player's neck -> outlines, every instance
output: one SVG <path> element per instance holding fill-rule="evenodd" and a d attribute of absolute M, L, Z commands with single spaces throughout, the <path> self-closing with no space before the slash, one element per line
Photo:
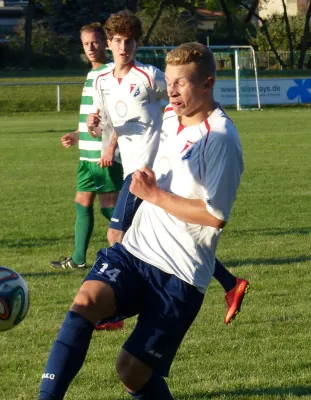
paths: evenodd
<path fill-rule="evenodd" d="M 132 61 L 126 64 L 123 64 L 119 65 L 115 64 L 114 72 L 113 73 L 115 78 L 122 78 L 126 76 L 133 66 L 134 64 L 134 60 L 132 60 Z"/>
<path fill-rule="evenodd" d="M 196 125 L 206 120 L 207 120 L 217 107 L 217 102 L 213 101 L 206 107 L 201 110 L 198 110 L 192 114 L 187 115 L 183 115 L 179 117 L 179 121 L 184 127 L 192 126 Z"/>
<path fill-rule="evenodd" d="M 104 64 L 104 61 L 94 61 L 96 62 L 92 62 L 92 69 L 94 70 L 100 67 Z"/>

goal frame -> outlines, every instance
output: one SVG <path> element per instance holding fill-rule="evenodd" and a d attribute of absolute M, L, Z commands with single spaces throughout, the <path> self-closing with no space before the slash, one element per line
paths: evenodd
<path fill-rule="evenodd" d="M 253 47 L 249 45 L 212 45 L 208 47 L 212 50 L 219 50 L 223 49 L 225 50 L 232 49 L 234 52 L 234 65 L 235 71 L 234 71 L 236 91 L 236 108 L 238 111 L 247 110 L 261 110 L 261 105 L 259 92 L 259 88 L 257 67 L 255 51 Z M 257 107 L 255 108 L 243 108 L 241 104 L 240 85 L 240 75 L 239 52 L 240 49 L 245 50 L 249 49 L 252 58 L 254 70 L 254 77 L 256 89 Z M 143 46 L 137 48 L 137 51 L 142 50 L 165 50 L 170 51 L 178 46 Z"/>

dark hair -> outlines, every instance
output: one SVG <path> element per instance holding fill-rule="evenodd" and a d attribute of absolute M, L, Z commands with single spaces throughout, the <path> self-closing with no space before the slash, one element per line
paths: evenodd
<path fill-rule="evenodd" d="M 141 39 L 142 33 L 142 25 L 140 19 L 128 10 L 124 10 L 116 14 L 112 14 L 106 22 L 104 26 L 108 40 L 112 40 L 113 37 L 118 34 L 126 37 L 129 39 L 134 39 L 137 43 Z"/>

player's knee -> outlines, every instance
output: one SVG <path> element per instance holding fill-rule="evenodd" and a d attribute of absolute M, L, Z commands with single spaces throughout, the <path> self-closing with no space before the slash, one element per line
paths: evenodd
<path fill-rule="evenodd" d="M 150 378 L 152 370 L 126 351 L 122 350 L 117 360 L 116 365 L 116 370 L 121 381 L 127 389 L 134 392 L 139 390 L 147 383 Z"/>
<path fill-rule="evenodd" d="M 87 319 L 95 323 L 102 318 L 102 313 L 100 309 L 97 305 L 96 297 L 89 286 L 82 285 L 79 291 L 76 296 L 72 305 L 71 310 L 77 313 Z"/>

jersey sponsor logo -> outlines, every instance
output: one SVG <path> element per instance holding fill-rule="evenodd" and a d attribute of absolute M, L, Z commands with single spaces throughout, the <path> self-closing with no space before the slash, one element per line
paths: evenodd
<path fill-rule="evenodd" d="M 111 221 L 115 222 L 119 222 L 119 219 L 115 218 L 111 218 Z"/>
<path fill-rule="evenodd" d="M 120 99 L 116 104 L 115 108 L 118 115 L 118 116 L 123 118 L 127 115 L 128 109 L 127 105 L 122 101 Z"/>
<path fill-rule="evenodd" d="M 55 376 L 55 374 L 48 373 L 44 373 L 42 376 L 42 379 L 47 379 L 54 380 Z"/>
<path fill-rule="evenodd" d="M 105 88 L 101 89 L 102 96 L 103 95 L 109 95 L 110 93 L 110 88 Z"/>
<path fill-rule="evenodd" d="M 131 94 L 134 89 L 136 85 L 137 84 L 130 84 L 130 92 Z"/>

